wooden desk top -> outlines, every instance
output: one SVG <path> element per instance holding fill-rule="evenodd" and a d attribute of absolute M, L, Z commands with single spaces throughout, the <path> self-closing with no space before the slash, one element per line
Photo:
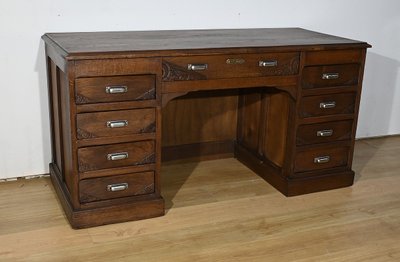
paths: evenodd
<path fill-rule="evenodd" d="M 46 33 L 43 38 L 47 43 L 57 47 L 63 51 L 65 57 L 72 59 L 83 58 L 82 56 L 90 56 L 106 54 L 122 55 L 128 52 L 147 54 L 146 56 L 175 55 L 184 55 L 189 49 L 193 55 L 193 50 L 202 51 L 213 49 L 218 49 L 226 51 L 230 49 L 241 52 L 251 52 L 250 48 L 255 49 L 270 48 L 288 50 L 296 48 L 300 48 L 306 50 L 322 50 L 332 45 L 338 45 L 344 48 L 353 47 L 370 47 L 367 43 L 320 33 L 299 28 L 271 28 L 267 29 L 228 29 L 206 30 L 179 30 L 151 31 L 111 32 Z"/>

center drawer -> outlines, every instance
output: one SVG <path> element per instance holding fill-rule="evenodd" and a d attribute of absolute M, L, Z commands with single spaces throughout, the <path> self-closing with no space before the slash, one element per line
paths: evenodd
<path fill-rule="evenodd" d="M 217 55 L 209 56 L 172 57 L 163 59 L 163 81 L 180 81 L 228 78 L 247 77 L 255 77 L 281 75 L 293 75 L 298 74 L 299 68 L 299 53 L 293 52 L 291 53 L 272 53 L 250 54 Z"/>
<path fill-rule="evenodd" d="M 97 178 L 81 180 L 79 183 L 79 196 L 82 203 L 115 198 L 139 195 L 145 194 L 149 194 L 154 192 L 154 172 L 150 171 L 150 172 L 135 173 L 116 176 Z"/>
<path fill-rule="evenodd" d="M 110 145 L 86 147 L 78 149 L 78 166 L 79 172 L 84 172 L 101 169 L 122 167 L 127 166 L 134 166 L 155 163 L 155 143 L 152 139 L 147 141 L 141 141 L 130 143 L 125 143 Z"/>
<path fill-rule="evenodd" d="M 155 120 L 155 108 L 148 108 L 144 109 L 139 109 L 92 113 L 77 114 L 77 139 L 85 139 L 101 137 L 106 137 L 118 135 L 126 135 L 155 132 L 156 125 Z"/>

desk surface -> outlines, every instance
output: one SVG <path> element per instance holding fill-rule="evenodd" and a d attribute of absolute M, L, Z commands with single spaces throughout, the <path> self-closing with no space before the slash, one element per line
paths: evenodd
<path fill-rule="evenodd" d="M 193 50 L 241 48 L 272 48 L 283 47 L 286 49 L 302 47 L 306 49 L 312 49 L 317 47 L 323 49 L 322 45 L 339 45 L 359 47 L 370 47 L 367 43 L 320 33 L 299 28 L 271 28 L 267 29 L 228 29 L 206 30 L 182 30 L 176 31 L 172 30 L 158 31 L 113 32 L 67 33 L 48 33 L 44 37 L 51 41 L 64 51 L 65 56 L 82 55 L 97 55 L 103 53 L 140 52 L 177 50 Z"/>

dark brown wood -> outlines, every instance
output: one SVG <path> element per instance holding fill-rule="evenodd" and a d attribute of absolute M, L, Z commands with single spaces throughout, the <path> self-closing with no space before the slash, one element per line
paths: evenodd
<path fill-rule="evenodd" d="M 346 86 L 357 85 L 359 70 L 359 64 L 347 64 L 345 65 L 319 66 L 315 66 L 305 67 L 303 72 L 302 83 L 302 87 L 307 89 L 310 88 L 333 87 L 334 86 Z M 338 74 L 338 79 L 324 79 L 322 74 L 328 74 L 333 73 Z"/>
<path fill-rule="evenodd" d="M 47 34 L 43 36 L 48 63 L 49 97 L 52 134 L 52 162 L 50 166 L 52 180 L 71 225 L 77 228 L 148 218 L 164 214 L 164 202 L 161 196 L 160 178 L 161 162 L 180 159 L 201 160 L 234 156 L 284 194 L 290 196 L 349 186 L 353 184 L 354 174 L 351 167 L 361 90 L 367 43 L 313 32 L 298 28 L 274 29 L 202 30 L 170 31 L 73 33 Z M 127 86 L 127 92 L 120 94 L 106 94 L 106 86 Z M 107 121 L 126 120 L 129 126 L 115 128 L 107 128 Z M 107 185 L 129 183 L 125 190 L 113 192 L 107 191 Z M 128 159 L 108 160 L 109 153 L 128 153 Z M 188 70 L 188 64 L 208 64 L 205 70 Z M 316 157 L 330 156 L 327 163 L 314 163 Z M 317 136 L 317 131 L 332 130 L 331 136 Z M 320 103 L 336 102 L 333 108 L 321 108 Z M 260 61 L 277 61 L 264 68 L 258 65 Z M 323 74 L 338 73 L 335 79 L 323 79 Z"/>
<path fill-rule="evenodd" d="M 325 147 L 305 150 L 297 153 L 295 158 L 294 171 L 295 172 L 301 172 L 319 169 L 324 169 L 342 166 L 346 166 L 347 164 L 348 155 L 349 147 L 339 147 L 330 145 L 329 147 Z M 329 161 L 326 163 L 316 163 L 314 159 L 319 157 L 330 157 Z M 293 176 L 296 176 L 296 173 L 294 173 Z"/>
<path fill-rule="evenodd" d="M 123 197 L 137 195 L 149 194 L 154 192 L 154 172 L 144 172 L 142 173 L 127 174 L 116 176 L 106 177 L 102 178 L 84 179 L 79 182 L 79 189 L 80 199 L 82 203 Z M 112 191 L 110 187 L 118 185 L 119 184 L 126 184 L 128 188 L 118 191 Z"/>
<path fill-rule="evenodd" d="M 193 161 L 201 161 L 206 160 L 226 158 L 233 157 L 234 153 L 233 140 L 229 140 L 225 141 L 217 141 L 196 143 L 171 146 L 164 146 L 162 149 L 162 161 L 171 161 L 183 159 Z"/>
<path fill-rule="evenodd" d="M 300 116 L 305 117 L 324 116 L 342 114 L 353 114 L 355 109 L 356 97 L 356 93 L 346 93 L 344 94 L 325 94 L 317 96 L 313 96 L 305 97 L 301 100 L 301 107 Z M 320 103 L 326 102 L 335 102 L 336 104 L 334 108 L 321 108 Z"/>
<path fill-rule="evenodd" d="M 304 66 L 315 65 L 330 65 L 360 63 L 362 60 L 364 55 L 361 49 L 348 49 L 346 50 L 333 50 L 323 51 L 305 52 Z"/>
<path fill-rule="evenodd" d="M 142 165 L 156 162 L 155 161 L 155 144 L 153 140 L 147 141 L 141 141 L 130 143 L 124 143 L 120 144 L 99 146 L 87 147 L 78 149 L 78 161 L 79 171 L 82 172 L 90 171 L 99 169 L 112 168 L 127 166 L 131 166 Z M 127 153 L 128 155 L 127 159 L 117 160 L 112 160 L 108 159 L 108 155 L 115 153 Z"/>
<path fill-rule="evenodd" d="M 144 75 L 140 76 L 109 77 L 79 78 L 75 80 L 76 89 L 75 100 L 76 104 L 84 104 L 97 103 L 126 101 L 149 100 L 156 98 L 155 81 L 155 75 Z M 122 86 L 127 88 L 126 93 L 116 93 L 114 94 L 106 93 L 106 87 L 111 87 L 114 86 Z"/>
<path fill-rule="evenodd" d="M 343 140 L 347 140 L 351 139 L 353 122 L 351 119 L 346 121 L 325 122 L 316 124 L 304 125 L 299 126 L 296 139 L 296 144 L 299 145 L 314 144 L 331 142 Z M 324 132 L 322 131 L 328 132 L 332 132 L 332 134 L 323 136 L 318 134 L 318 132 Z"/>
<path fill-rule="evenodd" d="M 216 79 L 227 78 L 250 77 L 275 76 L 294 75 L 298 73 L 299 67 L 299 53 L 264 53 L 260 54 L 221 55 L 207 56 L 179 57 L 163 58 L 163 81 L 184 81 L 195 80 Z M 203 64 L 208 66 L 205 70 L 198 71 L 188 70 L 188 64 Z M 263 67 L 258 65 L 260 61 L 272 61 L 277 63 L 276 66 Z"/>
<path fill-rule="evenodd" d="M 365 48 L 370 47 L 367 43 L 297 28 L 260 28 L 258 29 L 228 29 L 206 30 L 179 30 L 124 32 L 103 32 L 81 33 L 49 33 L 44 36 L 47 43 L 52 45 L 60 47 L 69 59 L 77 59 L 109 56 L 118 57 L 127 57 L 140 54 L 142 56 L 153 56 L 170 54 L 175 55 L 193 54 L 198 49 L 200 54 L 204 54 L 208 50 L 223 49 L 224 53 L 229 53 L 230 49 L 235 48 L 244 53 L 260 48 L 271 49 L 272 51 L 289 49 L 294 50 L 304 49 L 309 50 L 348 48 Z"/>
<path fill-rule="evenodd" d="M 238 103 L 237 90 L 220 90 L 218 91 L 211 91 L 193 92 L 173 100 L 169 102 L 167 106 L 163 108 L 162 117 L 163 121 L 162 132 L 162 146 L 170 146 L 201 143 L 215 141 L 219 141 L 236 140 L 236 134 L 237 112 Z"/>
<path fill-rule="evenodd" d="M 152 133 L 156 132 L 155 108 L 149 108 L 145 109 L 139 109 L 119 111 L 92 113 L 77 114 L 77 131 L 78 139 L 90 139 L 94 138 L 114 136 L 134 134 Z M 126 121 L 126 126 L 112 128 L 106 125 L 110 121 Z"/>

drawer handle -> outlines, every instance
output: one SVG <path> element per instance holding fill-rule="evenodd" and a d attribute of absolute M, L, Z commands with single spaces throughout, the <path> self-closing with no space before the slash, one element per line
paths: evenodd
<path fill-rule="evenodd" d="M 208 68 L 208 64 L 188 64 L 187 67 L 188 70 L 195 71 L 199 71 L 206 70 Z"/>
<path fill-rule="evenodd" d="M 128 91 L 128 87 L 126 86 L 108 86 L 105 88 L 105 92 L 108 94 L 127 93 L 126 92 Z"/>
<path fill-rule="evenodd" d="M 333 135 L 333 131 L 332 129 L 328 129 L 326 130 L 321 130 L 317 131 L 317 136 L 320 137 L 328 137 Z"/>
<path fill-rule="evenodd" d="M 319 164 L 328 163 L 330 160 L 330 156 L 322 156 L 314 158 L 314 163 Z"/>
<path fill-rule="evenodd" d="M 116 120 L 114 121 L 107 121 L 106 125 L 108 126 L 106 127 L 113 128 L 117 128 L 124 127 L 128 126 L 128 121 L 126 120 Z"/>
<path fill-rule="evenodd" d="M 278 65 L 278 61 L 276 60 L 269 60 L 265 61 L 259 61 L 259 66 L 262 67 L 274 67 Z"/>
<path fill-rule="evenodd" d="M 120 183 L 116 184 L 113 184 L 107 185 L 107 190 L 111 192 L 122 191 L 128 189 L 128 183 Z"/>
<path fill-rule="evenodd" d="M 322 79 L 326 80 L 337 79 L 339 78 L 339 73 L 323 73 L 322 75 Z"/>
<path fill-rule="evenodd" d="M 121 152 L 117 153 L 112 153 L 107 155 L 107 159 L 111 161 L 113 161 L 127 159 L 129 155 L 128 154 L 127 152 Z"/>
<path fill-rule="evenodd" d="M 330 101 L 328 102 L 321 102 L 319 107 L 322 109 L 326 109 L 335 108 L 336 106 L 336 102 L 334 101 Z"/>

